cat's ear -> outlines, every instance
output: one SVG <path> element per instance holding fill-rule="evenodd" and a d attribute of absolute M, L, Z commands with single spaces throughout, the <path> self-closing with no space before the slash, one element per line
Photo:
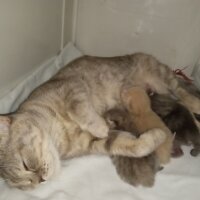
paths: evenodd
<path fill-rule="evenodd" d="M 9 134 L 9 130 L 11 123 L 11 118 L 7 116 L 0 116 L 0 137 L 3 135 L 7 134 L 8 132 Z"/>

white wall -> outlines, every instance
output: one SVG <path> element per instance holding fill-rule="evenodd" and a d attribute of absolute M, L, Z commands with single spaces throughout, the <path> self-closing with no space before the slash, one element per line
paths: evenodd
<path fill-rule="evenodd" d="M 40 63 L 54 55 L 58 52 L 60 48 L 61 36 L 61 24 L 62 4 L 62 0 L 0 0 L 0 72 L 0 95 L 2 95 L 16 84 L 29 72 L 34 70 Z"/>
<path fill-rule="evenodd" d="M 63 39 L 65 44 L 70 40 L 74 40 L 75 44 L 86 54 L 105 56 L 110 56 L 119 55 L 141 51 L 153 54 L 162 61 L 174 67 L 193 66 L 196 62 L 200 55 L 200 0 L 96 0 L 65 0 L 65 17 L 62 16 L 62 7 L 64 0 L 0 0 L 0 25 L 1 29 L 0 34 L 0 97 L 12 88 L 29 73 L 37 68 L 42 62 L 58 52 L 61 46 L 61 32 L 64 31 L 64 35 Z M 62 30 L 62 19 L 64 19 L 64 26 Z M 188 72 L 191 72 L 192 68 L 188 68 Z"/>
<path fill-rule="evenodd" d="M 193 66 L 200 55 L 200 0 L 116 0 L 78 0 L 78 10 L 75 39 L 76 45 L 87 54 L 103 56 L 110 56 L 136 52 L 139 51 L 150 53 L 156 56 L 162 61 L 170 65 L 174 68 L 176 67 Z M 192 68 L 187 69 L 190 73 Z"/>

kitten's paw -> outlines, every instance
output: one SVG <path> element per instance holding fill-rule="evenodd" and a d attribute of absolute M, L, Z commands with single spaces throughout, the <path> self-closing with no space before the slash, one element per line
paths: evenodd
<path fill-rule="evenodd" d="M 99 121 L 93 121 L 87 125 L 87 130 L 94 136 L 99 138 L 103 138 L 108 136 L 108 133 L 109 129 L 105 121 L 101 120 L 97 120 Z"/>

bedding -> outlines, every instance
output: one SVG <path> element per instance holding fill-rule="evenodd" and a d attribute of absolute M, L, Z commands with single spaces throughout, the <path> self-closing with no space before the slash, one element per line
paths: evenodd
<path fill-rule="evenodd" d="M 30 191 L 22 191 L 17 189 L 9 188 L 1 178 L 0 181 L 0 200 L 189 200 L 200 200 L 200 157 L 191 157 L 189 152 L 191 148 L 187 147 L 183 148 L 185 155 L 182 157 L 177 159 L 173 159 L 163 170 L 157 173 L 155 187 L 149 188 L 139 187 L 135 188 L 127 184 L 120 180 L 108 156 L 100 156 L 94 155 L 77 158 L 63 162 L 61 174 L 46 183 L 41 184 L 38 188 Z M 33 73 L 25 79 L 4 97 L 0 99 L 0 113 L 6 113 L 15 110 L 22 100 L 23 101 L 33 89 L 52 76 L 63 66 L 75 58 L 81 56 L 82 54 L 73 44 L 69 43 L 59 55 L 55 56 L 44 63 Z"/>

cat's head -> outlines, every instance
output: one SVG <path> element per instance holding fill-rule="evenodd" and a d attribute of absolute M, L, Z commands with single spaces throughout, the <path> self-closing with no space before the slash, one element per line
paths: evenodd
<path fill-rule="evenodd" d="M 52 141 L 49 137 L 47 133 L 43 132 L 43 130 L 38 127 L 36 122 L 30 121 L 23 119 L 12 118 L 3 116 L 0 116 L 0 175 L 10 186 L 19 188 L 24 190 L 34 188 L 39 184 L 48 180 L 58 172 L 60 167 L 60 162 L 58 154 L 54 145 Z"/>

